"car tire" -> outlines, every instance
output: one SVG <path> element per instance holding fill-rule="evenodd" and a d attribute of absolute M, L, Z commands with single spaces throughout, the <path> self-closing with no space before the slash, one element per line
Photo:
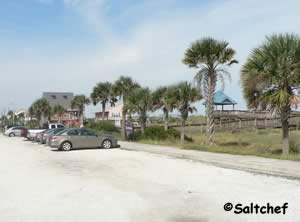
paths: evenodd
<path fill-rule="evenodd" d="M 9 137 L 15 137 L 15 132 L 14 134 L 13 132 L 9 134 Z"/>
<path fill-rule="evenodd" d="M 72 144 L 70 142 L 66 141 L 67 142 L 63 142 L 60 147 L 60 150 L 63 151 L 70 151 L 72 148 Z"/>
<path fill-rule="evenodd" d="M 104 149 L 108 149 L 112 148 L 112 144 L 111 140 L 105 139 L 107 140 L 105 140 L 102 142 L 102 146 Z"/>

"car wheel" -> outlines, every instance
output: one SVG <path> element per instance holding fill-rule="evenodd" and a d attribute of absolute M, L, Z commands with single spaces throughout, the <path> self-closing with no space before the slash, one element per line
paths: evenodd
<path fill-rule="evenodd" d="M 61 146 L 60 150 L 65 151 L 70 151 L 72 148 L 72 144 L 69 142 L 63 142 L 61 145 Z"/>
<path fill-rule="evenodd" d="M 15 133 L 11 133 L 10 132 L 9 137 L 15 137 Z"/>
<path fill-rule="evenodd" d="M 106 149 L 108 149 L 112 148 L 112 142 L 109 140 L 104 140 L 102 143 L 102 147 Z"/>

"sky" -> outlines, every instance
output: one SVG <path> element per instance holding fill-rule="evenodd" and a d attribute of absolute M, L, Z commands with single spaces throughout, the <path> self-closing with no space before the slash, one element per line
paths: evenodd
<path fill-rule="evenodd" d="M 219 40 L 227 40 L 237 53 L 235 58 L 240 62 L 229 69 L 232 79 L 226 82 L 225 93 L 238 102 L 237 109 L 246 109 L 240 85 L 240 68 L 245 62 L 251 50 L 261 44 L 264 40 L 266 35 L 289 32 L 300 34 L 300 0 L 294 0 L 277 1 L 271 0 L 140 0 L 0 0 L 0 113 L 12 109 L 16 110 L 29 107 L 33 101 L 41 97 L 43 91 L 66 92 L 89 95 L 95 84 L 101 81 L 114 81 L 121 75 L 126 75 L 131 77 L 142 85 L 154 89 L 159 86 L 172 84 L 182 81 L 193 81 L 196 71 L 185 66 L 182 62 L 185 51 L 193 41 L 209 36 Z M 87 115 L 91 116 L 100 108 L 91 106 L 87 110 Z M 203 114 L 203 107 L 199 102 L 198 106 L 198 113 Z"/>

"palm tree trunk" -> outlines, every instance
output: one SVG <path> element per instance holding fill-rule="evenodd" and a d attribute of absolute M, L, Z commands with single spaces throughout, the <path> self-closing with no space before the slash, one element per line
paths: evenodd
<path fill-rule="evenodd" d="M 105 119 L 105 113 L 106 107 L 105 103 L 102 103 L 102 121 L 106 120 Z"/>
<path fill-rule="evenodd" d="M 82 111 L 84 110 L 80 111 L 80 127 L 83 127 L 84 125 L 84 111 Z"/>
<path fill-rule="evenodd" d="M 147 119 L 146 114 L 145 112 L 141 114 L 141 122 L 140 120 L 141 127 L 141 131 L 143 135 L 145 133 L 146 123 Z"/>
<path fill-rule="evenodd" d="M 40 123 L 40 127 L 43 127 L 45 116 L 44 118 L 44 113 L 42 113 L 41 116 Z"/>
<path fill-rule="evenodd" d="M 214 129 L 215 124 L 214 123 L 214 99 L 215 89 L 216 85 L 214 77 L 210 77 L 208 78 L 207 87 L 207 96 L 206 94 L 207 100 L 206 106 L 207 112 L 207 129 L 208 141 L 209 145 L 212 145 L 213 143 Z"/>
<path fill-rule="evenodd" d="M 141 124 L 141 131 L 143 135 L 145 132 L 145 123 L 142 119 Z"/>
<path fill-rule="evenodd" d="M 168 131 L 169 125 L 168 127 L 169 116 L 169 112 L 165 110 L 164 113 L 164 130 L 167 131 Z"/>
<path fill-rule="evenodd" d="M 185 119 L 182 119 L 181 128 L 181 142 L 180 140 L 181 144 L 184 144 L 185 130 Z"/>
<path fill-rule="evenodd" d="M 281 110 L 281 115 L 282 133 L 282 154 L 284 155 L 288 155 L 289 153 L 289 128 L 288 113 L 287 108 Z"/>
<path fill-rule="evenodd" d="M 126 140 L 127 137 L 126 132 L 126 114 L 127 114 L 126 110 L 123 109 L 122 112 L 122 121 L 121 125 L 122 129 L 122 139 L 125 140 Z"/>

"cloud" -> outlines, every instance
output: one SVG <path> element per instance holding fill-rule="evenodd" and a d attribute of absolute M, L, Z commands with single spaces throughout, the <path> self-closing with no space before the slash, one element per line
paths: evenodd
<path fill-rule="evenodd" d="M 224 39 L 230 42 L 230 46 L 236 49 L 239 64 L 230 69 L 232 76 L 232 82 L 227 84 L 225 92 L 239 102 L 239 108 L 245 108 L 245 103 L 242 97 L 239 80 L 239 68 L 245 61 L 252 48 L 261 43 L 266 35 L 279 32 L 296 32 L 300 24 L 300 16 L 298 12 L 300 2 L 296 0 L 289 0 L 276 2 L 269 0 L 262 1 L 254 0 L 240 0 L 218 1 L 211 5 L 203 6 L 199 3 L 193 7 L 183 9 L 176 6 L 175 1 L 165 1 L 160 6 L 158 1 L 140 1 L 138 5 L 128 3 L 116 15 L 112 11 L 116 6 L 114 1 L 96 0 L 64 0 L 65 8 L 74 12 L 84 21 L 93 35 L 99 36 L 99 42 L 91 49 L 85 49 L 74 44 L 72 53 L 68 53 L 67 49 L 62 48 L 60 52 L 53 53 L 45 51 L 46 56 L 41 56 L 39 51 L 26 53 L 26 59 L 21 56 L 9 59 L 0 60 L 0 72 L 7 73 L 6 79 L 13 81 L 15 77 L 19 75 L 20 81 L 16 84 L 23 93 L 14 95 L 9 98 L 1 97 L 1 104 L 8 104 L 12 100 L 19 106 L 28 106 L 33 99 L 39 97 L 43 91 L 72 91 L 89 95 L 92 88 L 99 81 L 113 81 L 121 75 L 129 75 L 142 84 L 154 88 L 160 85 L 172 84 L 182 80 L 192 80 L 196 71 L 185 66 L 181 62 L 184 52 L 191 42 L 205 36 L 211 36 L 218 39 Z M 12 87 L 3 85 L 0 89 L 2 95 Z M 198 105 L 200 112 L 203 113 L 203 107 Z M 96 109 L 88 108 L 90 114 Z"/>

